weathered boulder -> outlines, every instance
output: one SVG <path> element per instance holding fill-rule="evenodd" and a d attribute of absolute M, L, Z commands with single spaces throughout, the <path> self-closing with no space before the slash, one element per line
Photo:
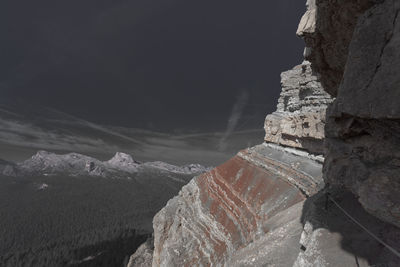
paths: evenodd
<path fill-rule="evenodd" d="M 323 154 L 323 146 L 325 119 L 325 112 L 328 104 L 332 102 L 331 96 L 324 91 L 317 77 L 313 72 L 309 62 L 305 61 L 291 70 L 281 74 L 281 80 L 282 90 L 277 107 L 277 111 L 267 116 L 264 127 L 266 132 L 265 141 L 287 146 L 304 149 L 311 153 L 318 154 Z"/>

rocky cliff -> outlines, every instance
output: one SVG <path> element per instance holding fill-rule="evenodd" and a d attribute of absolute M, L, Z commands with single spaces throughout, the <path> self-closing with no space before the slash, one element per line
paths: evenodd
<path fill-rule="evenodd" d="M 302 37 L 305 41 L 306 47 L 304 51 L 304 57 L 312 63 L 313 70 L 318 74 L 324 90 L 334 96 L 337 94 L 337 90 L 343 76 L 343 71 L 347 61 L 349 46 L 359 17 L 375 2 L 381 2 L 383 1 L 365 0 L 337 0 L 333 1 L 325 0 L 307 0 L 307 9 L 298 26 L 297 35 Z"/>
<path fill-rule="evenodd" d="M 326 107 L 332 102 L 332 98 L 329 94 L 325 92 L 315 73 L 313 73 L 310 62 L 304 61 L 301 65 L 297 66 L 291 70 L 281 74 L 281 80 L 282 90 L 277 107 L 277 111 L 267 116 L 265 122 L 265 141 L 306 150 L 307 151 L 314 154 L 323 154 L 323 145 Z"/>
<path fill-rule="evenodd" d="M 324 167 L 325 181 L 331 185 L 343 187 L 353 192 L 367 211 L 385 221 L 400 226 L 400 153 L 400 49 L 400 20 L 399 16 L 400 4 L 399 0 L 371 1 L 336 1 L 318 0 L 314 2 L 309 0 L 309 9 L 298 30 L 298 34 L 304 37 L 308 46 L 306 56 L 312 63 L 313 69 L 320 74 L 325 89 L 337 98 L 328 110 L 326 132 L 326 163 Z M 305 21 L 315 20 L 314 27 L 307 27 Z"/>
<path fill-rule="evenodd" d="M 384 250 L 369 251 L 361 244 L 363 237 L 355 236 L 357 229 L 350 230 L 339 221 L 332 220 L 328 222 L 316 212 L 306 212 L 302 218 L 305 223 L 305 230 L 301 243 L 308 250 L 300 253 L 297 263 L 301 266 L 324 265 L 339 261 L 328 255 L 326 246 L 331 236 L 326 230 L 340 233 L 343 239 L 340 246 L 357 258 L 364 258 L 368 262 L 356 264 L 363 265 L 382 264 L 386 266 L 400 266 L 399 252 L 400 198 L 400 170 L 399 166 L 400 136 L 399 120 L 400 74 L 400 23 L 399 16 L 400 2 L 396 0 L 368 1 L 339 1 L 317 0 L 308 2 L 308 10 L 302 19 L 297 33 L 306 40 L 305 58 L 311 61 L 313 70 L 318 73 L 324 89 L 337 99 L 327 109 L 326 124 L 324 179 L 328 187 L 325 189 L 338 199 L 344 210 L 373 234 L 375 238 L 368 237 L 368 242 L 379 244 Z M 316 208 L 318 201 L 314 201 L 312 210 L 322 212 Z M 346 190 L 351 192 L 350 196 L 342 196 Z M 398 251 L 391 253 L 389 246 Z M 377 242 L 377 237 L 381 237 L 381 241 Z M 345 216 L 347 221 L 352 220 Z"/>
<path fill-rule="evenodd" d="M 292 210 L 287 216 L 282 215 L 289 208 L 303 201 L 307 194 L 312 194 L 319 190 L 322 180 L 321 163 L 264 145 L 242 151 L 231 160 L 209 172 L 194 179 L 182 189 L 179 195 L 168 202 L 167 206 L 156 215 L 153 222 L 154 228 L 154 240 L 155 248 L 153 258 L 153 266 L 191 266 L 224 265 L 240 250 L 269 233 L 277 230 L 284 231 L 291 228 L 282 224 L 282 221 L 293 222 L 289 219 L 296 210 Z M 295 229 L 292 242 L 298 242 L 302 227 Z M 295 254 L 285 259 L 277 259 L 281 262 L 293 263 L 295 259 Z M 277 260 L 272 253 L 267 257 L 272 261 Z M 285 218 L 280 220 L 276 216 Z"/>
<path fill-rule="evenodd" d="M 265 144 L 242 151 L 233 159 L 211 171 L 195 178 L 154 217 L 154 243 L 153 266 L 400 266 L 400 234 L 400 107 L 400 20 L 399 16 L 400 0 L 307 0 L 308 10 L 301 20 L 296 34 L 305 39 L 304 63 L 282 74 L 282 93 L 275 113 L 267 116 L 265 123 Z M 309 154 L 326 154 L 322 173 L 320 159 Z"/>

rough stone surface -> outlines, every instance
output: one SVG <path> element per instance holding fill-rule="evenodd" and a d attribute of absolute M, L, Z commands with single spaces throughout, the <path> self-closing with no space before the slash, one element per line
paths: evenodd
<path fill-rule="evenodd" d="M 349 46 L 359 16 L 372 5 L 373 0 L 307 0 L 308 9 L 301 20 L 296 34 L 300 36 L 305 40 L 306 46 L 304 55 L 306 60 L 312 61 L 312 66 L 315 71 L 320 74 L 320 80 L 325 90 L 332 95 L 336 96 L 338 87 L 343 77 L 343 71 L 346 64 Z"/>
<path fill-rule="evenodd" d="M 381 219 L 394 224 L 400 227 L 400 161 L 400 49 L 400 19 L 399 15 L 400 1 L 386 0 L 376 4 L 360 16 L 350 44 L 348 58 L 346 67 L 343 71 L 343 80 L 338 90 L 337 97 L 332 106 L 328 109 L 326 133 L 327 154 L 324 170 L 326 181 L 330 184 L 343 186 L 351 191 L 357 196 L 365 209 Z"/>
<path fill-rule="evenodd" d="M 334 106 L 335 113 L 339 112 L 362 118 L 375 119 L 400 119 L 400 107 L 399 103 L 400 95 L 400 22 L 399 12 L 400 8 L 400 2 L 396 0 L 387 0 L 374 6 L 359 18 L 359 22 L 354 33 L 353 39 L 350 45 L 347 65 L 344 74 L 342 83 L 338 91 L 337 100 Z"/>
<path fill-rule="evenodd" d="M 309 159 L 271 148 L 266 145 L 262 145 L 240 152 L 236 157 L 209 172 L 197 177 L 182 189 L 179 195 L 170 201 L 155 217 L 153 222 L 154 230 L 154 247 L 153 266 L 220 266 L 225 264 L 238 250 L 267 235 L 271 231 L 271 240 L 278 238 L 280 232 L 285 231 L 285 225 L 279 224 L 280 219 L 272 220 L 275 216 L 305 199 L 305 193 L 311 194 L 317 191 L 322 181 L 321 170 L 321 164 Z M 299 235 L 301 230 L 297 223 L 297 228 L 286 227 L 289 232 L 294 231 Z M 286 223 L 295 223 L 293 217 L 280 215 L 287 219 Z"/>
<path fill-rule="evenodd" d="M 301 219 L 305 229 L 301 235 L 300 244 L 302 248 L 293 266 L 297 267 L 310 266 L 358 266 L 362 267 L 379 266 L 395 267 L 399 266 L 400 260 L 384 246 L 356 224 L 347 216 L 331 201 L 327 203 L 324 194 L 317 194 L 305 202 Z M 367 213 L 353 195 L 340 189 L 340 191 L 334 193 L 334 198 L 338 205 L 375 235 L 391 246 L 400 252 L 400 229 L 389 224 L 381 221 Z"/>
<path fill-rule="evenodd" d="M 238 250 L 227 262 L 224 266 L 235 267 L 248 267 L 252 266 L 256 267 L 263 266 L 292 266 L 298 257 L 300 250 L 299 242 L 303 227 L 300 218 L 303 211 L 304 202 L 300 202 L 268 219 L 268 226 L 269 232 L 245 247 Z"/>
<path fill-rule="evenodd" d="M 312 62 L 312 68 L 317 71 L 325 90 L 337 98 L 327 110 L 326 127 L 326 157 L 324 167 L 324 180 L 330 187 L 339 187 L 341 191 L 350 190 L 355 196 L 345 198 L 336 192 L 340 204 L 369 230 L 400 252 L 399 229 L 390 224 L 400 227 L 400 102 L 400 20 L 399 16 L 400 4 L 399 0 L 363 1 L 340 1 L 316 0 L 309 2 L 309 7 L 299 26 L 298 34 L 304 38 L 306 43 L 305 57 Z M 400 260 L 362 230 L 343 224 L 346 220 L 351 223 L 342 212 L 336 210 L 334 215 L 323 213 L 316 203 L 302 218 L 305 225 L 301 241 L 306 250 L 299 255 L 295 266 L 329 266 L 331 261 L 340 266 L 399 266 Z M 339 245 L 349 253 L 339 256 Z M 368 215 L 365 210 L 388 224 Z"/>
<path fill-rule="evenodd" d="M 151 267 L 152 263 L 153 254 L 154 246 L 154 242 L 153 238 L 149 238 L 146 242 L 142 244 L 130 258 L 129 263 L 128 261 L 127 267 Z"/>
<path fill-rule="evenodd" d="M 332 122 L 330 126 L 329 137 L 326 141 L 328 148 L 328 152 L 324 169 L 326 181 L 333 185 L 340 185 L 352 191 L 355 195 L 359 196 L 359 200 L 365 209 L 380 218 L 396 225 L 400 227 L 400 122 L 391 120 L 371 120 L 358 118 L 350 116 L 343 116 L 336 118 L 331 118 Z"/>
<path fill-rule="evenodd" d="M 282 90 L 277 107 L 277 111 L 267 116 L 264 127 L 266 132 L 265 141 L 287 146 L 304 149 L 315 154 L 323 154 L 323 146 L 325 119 L 325 112 L 328 104 L 332 102 L 331 96 L 324 91 L 317 77 L 313 72 L 309 62 L 305 61 L 291 70 L 281 74 L 281 80 Z"/>

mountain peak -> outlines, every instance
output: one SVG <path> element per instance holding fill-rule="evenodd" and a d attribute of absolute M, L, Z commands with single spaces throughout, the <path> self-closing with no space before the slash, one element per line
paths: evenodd
<path fill-rule="evenodd" d="M 34 158 L 44 158 L 50 156 L 52 153 L 53 155 L 53 153 L 46 151 L 42 150 L 38 150 L 36 154 L 31 157 Z"/>
<path fill-rule="evenodd" d="M 107 163 L 112 164 L 110 165 L 125 166 L 129 166 L 141 164 L 139 162 L 134 160 L 131 155 L 121 152 L 116 152 L 115 156 L 108 161 Z"/>

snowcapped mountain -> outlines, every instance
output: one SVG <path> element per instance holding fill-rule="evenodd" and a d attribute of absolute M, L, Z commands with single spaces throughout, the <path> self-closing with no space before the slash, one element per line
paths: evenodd
<path fill-rule="evenodd" d="M 126 153 L 118 152 L 110 159 L 104 161 L 78 153 L 58 154 L 41 150 L 27 160 L 17 163 L 0 160 L 0 213 L 2 217 L 0 221 L 0 257 L 0 266 L 18 266 L 14 263 L 21 261 L 21 255 L 28 255 L 24 260 L 34 259 L 38 261 L 48 260 L 44 266 L 63 266 L 62 262 L 74 263 L 95 255 L 101 255 L 92 261 L 122 261 L 135 250 L 137 245 L 144 241 L 143 238 L 151 233 L 153 217 L 166 203 L 172 197 L 195 176 L 210 169 L 198 164 L 176 166 L 160 161 L 142 163 Z M 122 249 L 119 244 L 129 244 Z M 25 227 L 28 221 L 30 227 Z"/>
<path fill-rule="evenodd" d="M 57 154 L 45 151 L 39 151 L 29 159 L 17 164 L 15 164 L 5 161 L 0 161 L 0 172 L 6 176 L 35 175 L 43 175 L 47 176 L 61 174 L 69 176 L 95 176 L 107 178 L 127 178 L 129 175 L 140 172 L 154 171 L 175 173 L 179 174 L 196 175 L 211 169 L 198 164 L 190 164 L 182 166 L 177 166 L 159 161 L 142 163 L 133 159 L 131 155 L 121 152 L 117 152 L 114 157 L 107 161 L 101 161 L 95 158 L 76 153 L 61 154 Z"/>

